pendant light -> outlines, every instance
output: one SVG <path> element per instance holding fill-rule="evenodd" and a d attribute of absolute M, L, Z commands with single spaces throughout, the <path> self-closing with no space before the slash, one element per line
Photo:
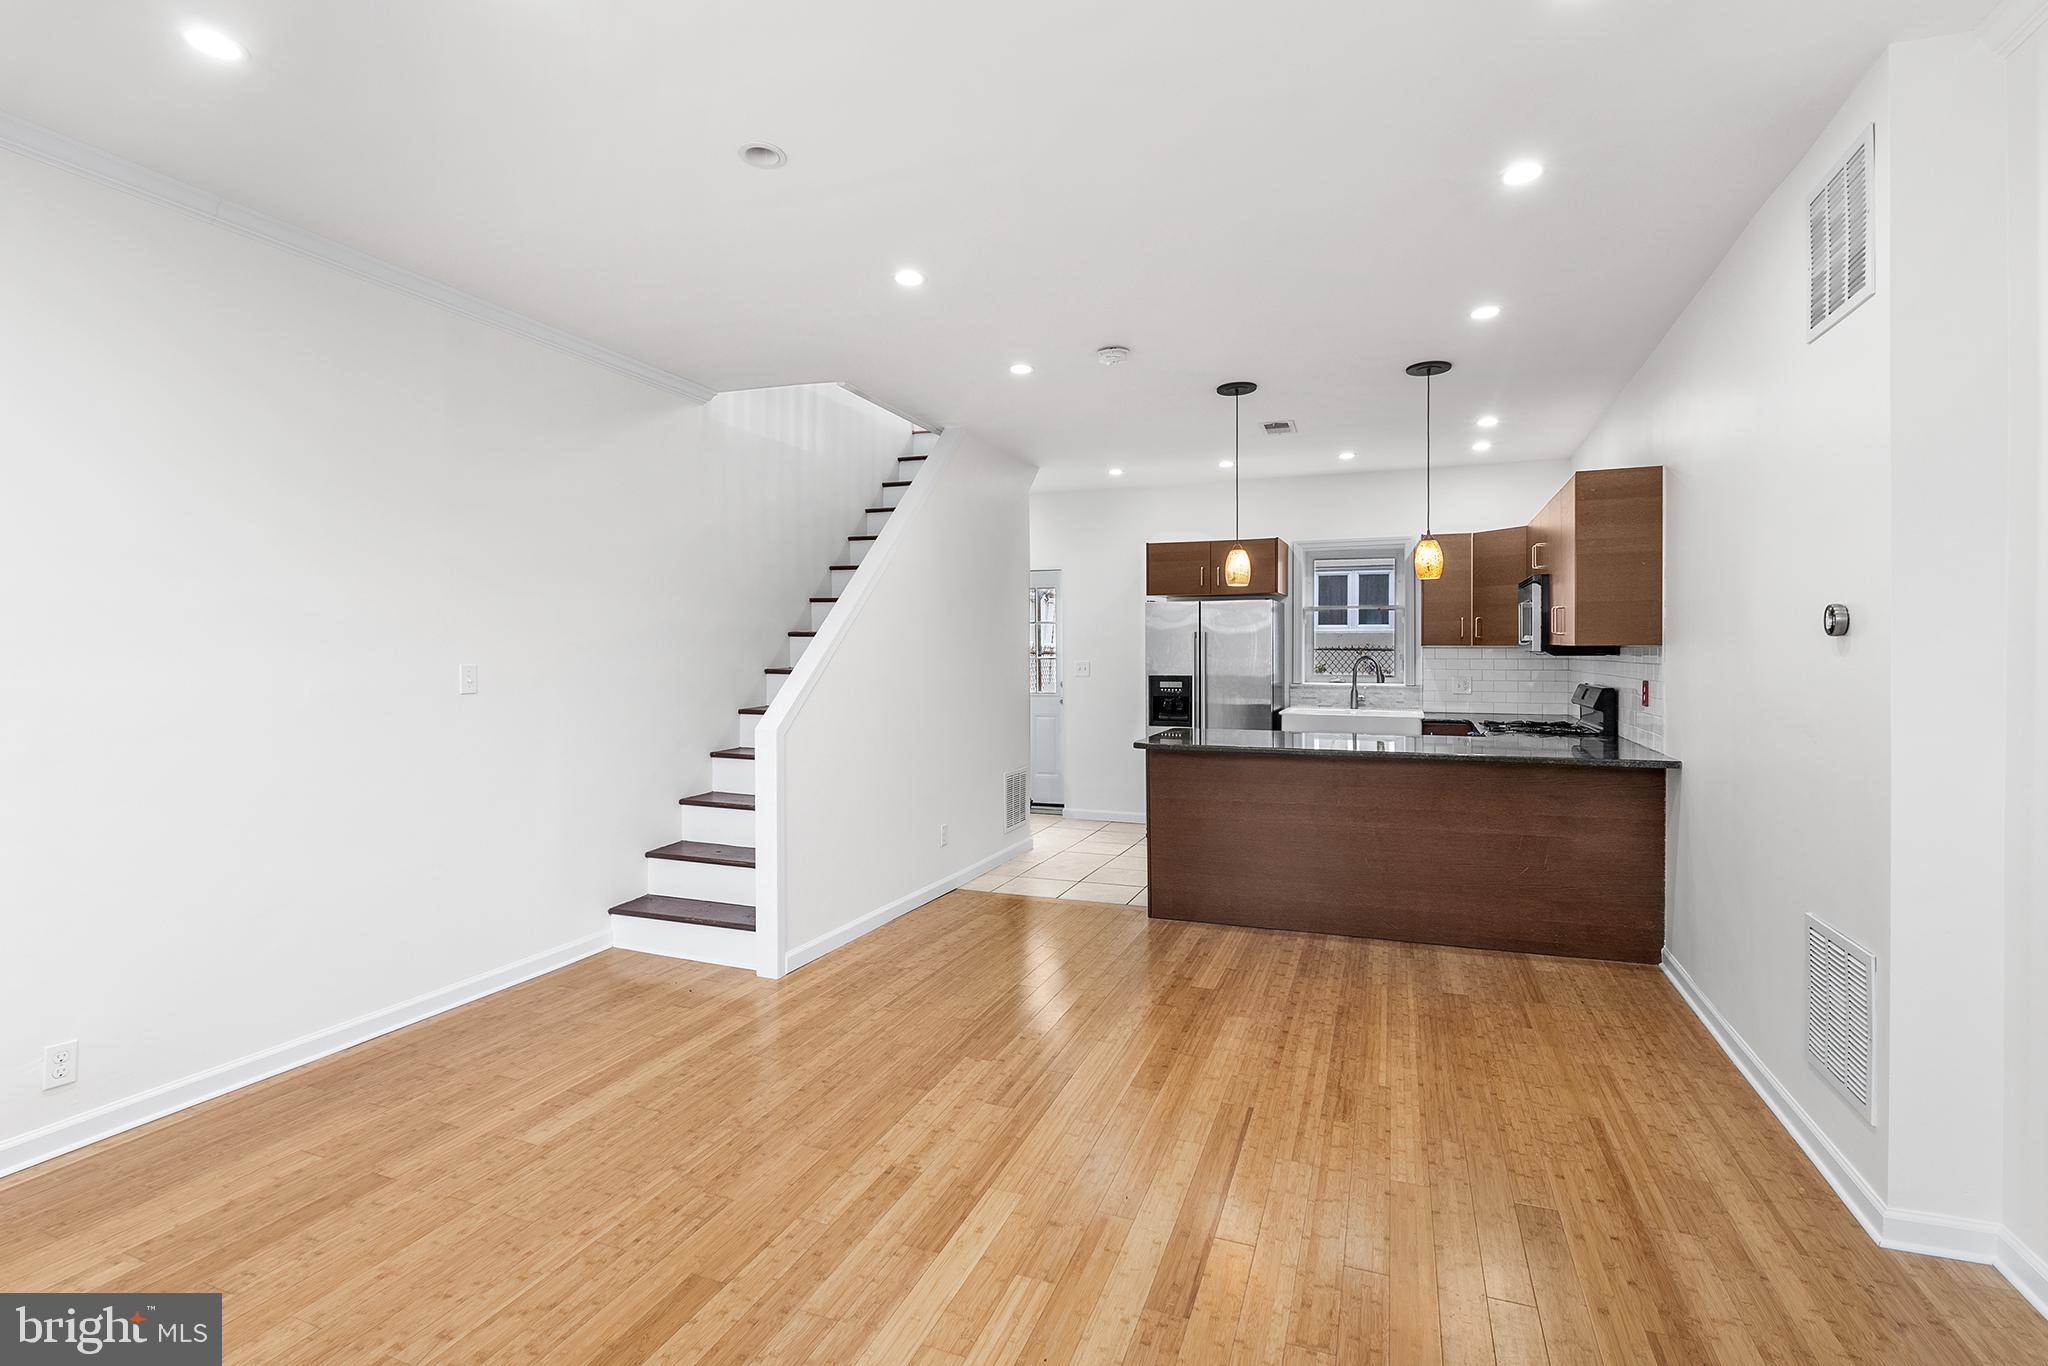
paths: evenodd
<path fill-rule="evenodd" d="M 1433 378 L 1450 370 L 1453 366 L 1448 361 L 1423 361 L 1406 366 L 1406 374 L 1425 378 L 1425 532 L 1414 553 L 1414 568 L 1418 580 L 1437 580 L 1443 573 L 1444 559 L 1441 544 L 1433 537 L 1431 495 L 1432 462 L 1431 433 L 1433 414 Z"/>
<path fill-rule="evenodd" d="M 1225 558 L 1222 569 L 1222 583 L 1228 587 L 1248 587 L 1251 582 L 1251 560 L 1241 541 L 1240 452 L 1241 430 L 1239 415 L 1242 396 L 1255 391 L 1257 387 L 1254 382 L 1236 381 L 1219 385 L 1216 393 L 1233 399 L 1233 523 L 1234 543 Z"/>

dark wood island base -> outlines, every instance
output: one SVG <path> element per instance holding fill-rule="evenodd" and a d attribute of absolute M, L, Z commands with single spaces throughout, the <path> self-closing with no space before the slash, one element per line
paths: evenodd
<path fill-rule="evenodd" d="M 1658 961 L 1664 940 L 1666 769 L 1405 757 L 1164 750 L 1147 746 L 1150 916 L 1159 918 L 1645 963 Z"/>

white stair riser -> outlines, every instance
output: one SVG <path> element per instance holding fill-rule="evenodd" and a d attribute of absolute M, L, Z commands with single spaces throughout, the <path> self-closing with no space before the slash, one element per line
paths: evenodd
<path fill-rule="evenodd" d="M 756 731 L 761 718 L 757 715 L 742 714 L 737 717 L 736 736 L 733 747 L 754 747 Z"/>
<path fill-rule="evenodd" d="M 680 838 L 702 842 L 753 847 L 755 839 L 755 812 L 748 810 L 735 810 L 683 804 L 679 807 L 682 814 Z"/>
<path fill-rule="evenodd" d="M 714 790 L 751 793 L 755 792 L 755 779 L 756 763 L 751 760 L 716 757 L 712 759 L 711 785 Z"/>
<path fill-rule="evenodd" d="M 645 860 L 648 866 L 648 891 L 653 894 L 724 902 L 745 905 L 755 905 L 755 869 L 712 864 L 650 858 Z"/>
<path fill-rule="evenodd" d="M 812 603 L 810 607 L 810 629 L 815 630 L 821 629 L 835 604 L 831 603 Z"/>
<path fill-rule="evenodd" d="M 900 506 L 903 494 L 909 491 L 904 488 L 892 487 L 882 489 L 878 505 L 893 508 Z"/>
<path fill-rule="evenodd" d="M 846 557 L 842 562 L 857 565 L 864 562 L 864 558 L 874 543 L 867 541 L 857 541 L 849 540 L 847 544 Z"/>
<path fill-rule="evenodd" d="M 764 676 L 764 701 L 772 703 L 782 686 L 787 682 L 788 676 L 784 675 L 769 674 Z"/>
<path fill-rule="evenodd" d="M 848 570 L 834 570 L 829 574 L 830 582 L 828 595 L 838 597 L 843 596 L 852 579 L 854 571 Z"/>
<path fill-rule="evenodd" d="M 911 439 L 910 454 L 927 454 L 934 449 L 939 435 L 935 431 L 914 435 Z"/>
<path fill-rule="evenodd" d="M 879 513 L 869 512 L 866 516 L 864 531 L 870 534 L 880 534 L 887 524 L 890 514 L 886 512 Z"/>
<path fill-rule="evenodd" d="M 614 944 L 620 948 L 720 966 L 759 970 L 760 938 L 753 932 L 627 916 L 613 916 Z"/>
<path fill-rule="evenodd" d="M 812 643 L 813 637 L 804 637 L 794 636 L 789 638 L 788 645 L 788 663 L 793 667 Z"/>

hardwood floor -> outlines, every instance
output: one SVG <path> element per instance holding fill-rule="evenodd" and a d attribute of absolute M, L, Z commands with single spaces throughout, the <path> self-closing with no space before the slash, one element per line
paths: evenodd
<path fill-rule="evenodd" d="M 776 984 L 731 971 L 615 951 L 0 1183 L 0 1287 L 223 1291 L 231 1362 L 648 1361 L 1001 1362 L 1216 1361 L 1443 1363 L 1982 1363 L 2048 1361 L 2048 1326 L 1990 1269 L 1880 1251 L 1862 1232 L 1654 969 L 1150 920 L 1138 909 L 961 891 Z"/>

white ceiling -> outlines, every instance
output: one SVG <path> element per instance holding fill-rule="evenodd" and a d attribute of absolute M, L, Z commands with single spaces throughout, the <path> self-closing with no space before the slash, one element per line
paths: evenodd
<path fill-rule="evenodd" d="M 1219 477 L 1230 434 L 1221 380 L 1257 380 L 1245 422 L 1294 418 L 1298 436 L 1247 435 L 1246 477 L 1419 464 L 1421 385 L 1400 373 L 1410 359 L 1446 357 L 1458 367 L 1438 383 L 1439 455 L 1466 461 L 1566 456 L 1887 41 L 1971 26 L 1990 0 L 1263 0 L 1041 0 L 1003 7 L 962 0 L 94 0 L 0 0 L 0 109 L 720 389 L 837 379 L 932 424 L 965 423 L 1043 467 L 1039 488 L 1100 485 Z M 178 29 L 199 18 L 249 47 L 248 64 L 224 67 L 187 50 Z M 750 170 L 736 149 L 757 140 L 788 149 L 786 169 Z M 1505 190 L 1499 168 L 1524 155 L 1549 167 L 1534 187 Z M 1474 416 L 1500 414 L 1491 455 L 1471 455 Z M 1135 354 L 1109 370 L 1092 353 L 1112 342 Z M 890 279 L 905 264 L 929 276 L 914 292 Z M 1482 326 L 1467 311 L 1490 300 L 1506 311 Z"/>

